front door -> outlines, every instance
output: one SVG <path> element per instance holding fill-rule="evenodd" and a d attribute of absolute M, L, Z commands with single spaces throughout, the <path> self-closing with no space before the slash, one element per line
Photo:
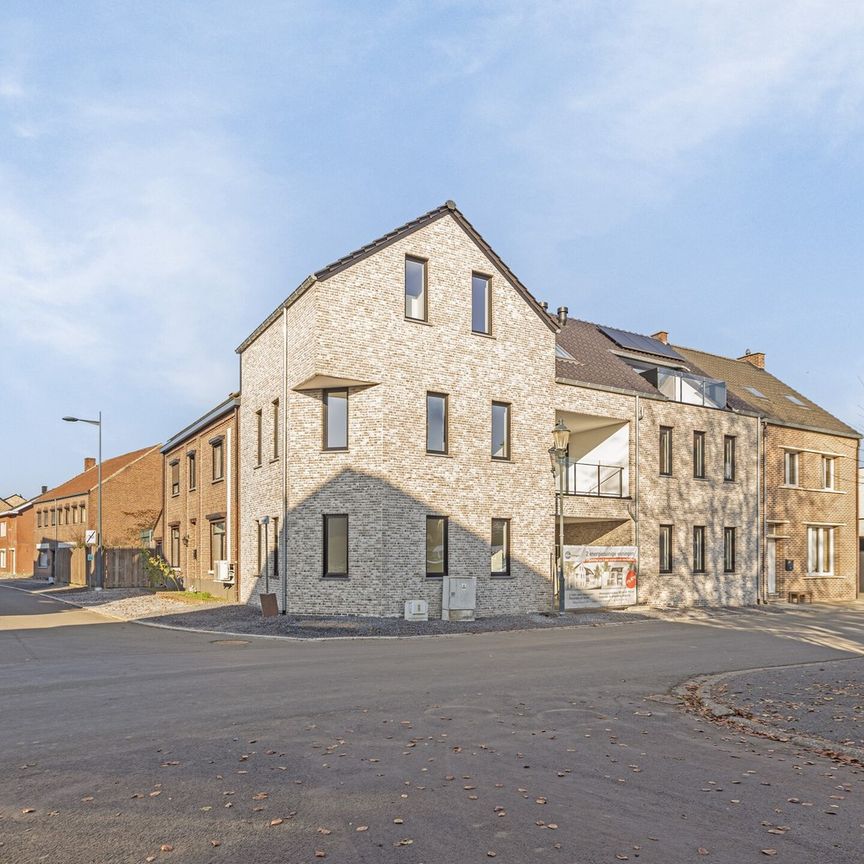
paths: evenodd
<path fill-rule="evenodd" d="M 776 594 L 776 541 L 772 539 L 767 540 L 766 557 L 766 590 L 769 595 Z"/>

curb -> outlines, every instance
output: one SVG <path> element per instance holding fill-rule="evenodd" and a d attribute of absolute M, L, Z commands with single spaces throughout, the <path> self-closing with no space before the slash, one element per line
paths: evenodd
<path fill-rule="evenodd" d="M 681 700 L 682 705 L 688 710 L 701 714 L 711 721 L 729 723 L 752 735 L 777 741 L 806 749 L 839 761 L 864 765 L 864 748 L 846 745 L 816 736 L 799 734 L 758 722 L 736 707 L 713 696 L 712 691 L 717 685 L 734 678 L 752 673 L 780 669 L 801 668 L 819 665 L 842 663 L 861 659 L 861 656 L 818 661 L 745 669 L 697 677 L 681 683 L 672 689 L 671 693 Z"/>

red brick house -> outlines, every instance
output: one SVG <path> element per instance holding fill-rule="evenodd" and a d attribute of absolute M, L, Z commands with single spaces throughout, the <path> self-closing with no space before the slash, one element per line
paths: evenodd
<path fill-rule="evenodd" d="M 18 494 L 0 500 L 0 577 L 28 575 L 32 574 L 34 565 L 35 551 L 33 535 L 34 517 L 33 501 L 28 501 Z"/>

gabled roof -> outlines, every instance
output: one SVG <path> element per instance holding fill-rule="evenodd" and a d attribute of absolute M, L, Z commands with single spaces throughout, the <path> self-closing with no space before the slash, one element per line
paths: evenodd
<path fill-rule="evenodd" d="M 11 496 L 18 502 L 9 507 L 9 499 L 0 499 L 0 516 L 9 517 L 13 517 L 18 515 L 22 512 L 30 507 L 35 502 L 35 498 L 28 500 L 19 495 Z"/>
<path fill-rule="evenodd" d="M 240 403 L 240 393 L 233 393 L 224 401 L 201 417 L 167 440 L 160 450 L 162 454 L 168 453 L 173 449 L 234 410 Z"/>
<path fill-rule="evenodd" d="M 50 501 L 74 495 L 85 494 L 98 485 L 98 466 L 94 466 L 32 500 L 34 503 Z M 102 478 L 104 483 L 140 459 L 159 448 L 158 444 L 105 460 L 102 465 Z"/>
<path fill-rule="evenodd" d="M 310 287 L 317 282 L 322 282 L 384 248 L 445 216 L 452 216 L 475 243 L 487 256 L 503 276 L 532 307 L 553 332 L 558 330 L 555 321 L 533 296 L 479 233 L 457 208 L 455 202 L 449 200 L 442 205 L 412 220 L 333 262 L 309 276 L 237 347 L 236 352 L 241 353 L 265 330 L 277 319 L 283 308 L 289 307 Z"/>
<path fill-rule="evenodd" d="M 0 500 L 5 502 L 10 508 L 18 506 L 26 502 L 25 498 L 19 494 L 15 493 Z"/>
<path fill-rule="evenodd" d="M 726 381 L 728 391 L 747 404 L 750 410 L 766 418 L 780 423 L 848 437 L 861 438 L 860 433 L 834 416 L 766 370 L 758 368 L 746 360 L 739 360 L 675 345 L 675 349 L 691 362 L 700 366 L 709 375 Z M 803 404 L 799 405 L 789 400 L 790 395 Z M 747 387 L 751 387 L 764 395 L 758 396 Z"/>

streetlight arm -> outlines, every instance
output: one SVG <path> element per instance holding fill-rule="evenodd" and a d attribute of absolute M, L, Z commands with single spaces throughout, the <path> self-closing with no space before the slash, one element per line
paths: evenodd
<path fill-rule="evenodd" d="M 95 420 L 83 418 L 73 417 L 68 416 L 61 418 L 67 422 L 82 422 L 87 423 L 92 425 L 101 426 L 101 420 Z"/>

